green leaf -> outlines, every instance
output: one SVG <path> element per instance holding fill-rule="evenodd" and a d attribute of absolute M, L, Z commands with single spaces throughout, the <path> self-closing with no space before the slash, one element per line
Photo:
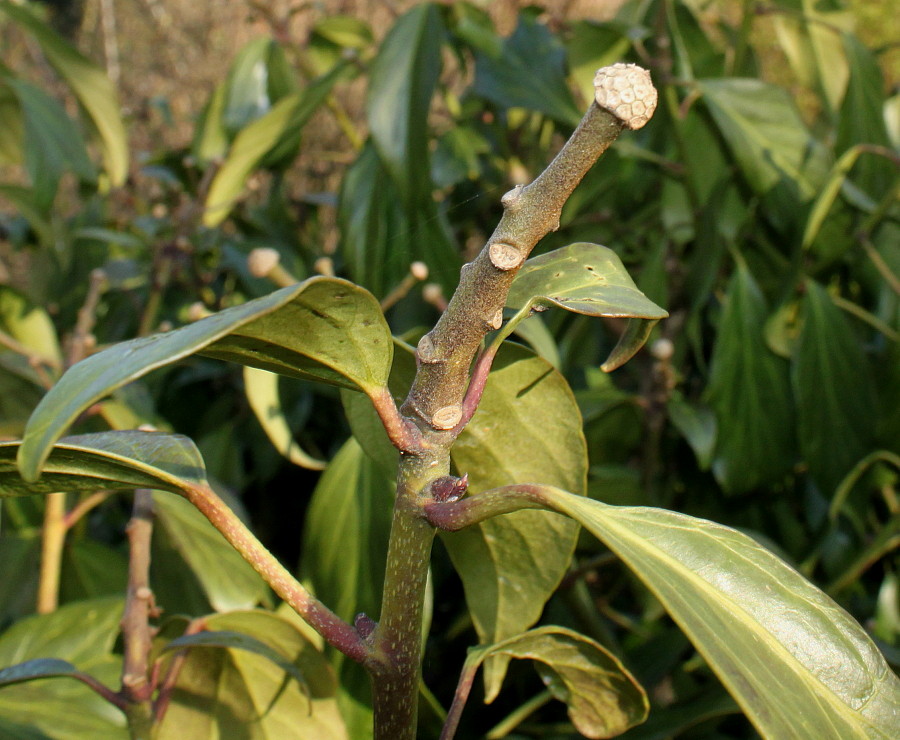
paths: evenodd
<path fill-rule="evenodd" d="M 868 636 L 846 612 L 794 570 L 745 534 L 707 521 L 672 512 L 642 507 L 615 507 L 557 490 L 536 486 L 545 504 L 574 518 L 615 552 L 656 596 L 713 669 L 764 738 L 806 737 L 863 738 L 893 738 L 900 718 L 900 683 Z"/>
<path fill-rule="evenodd" d="M 725 490 L 734 494 L 776 479 L 787 472 L 794 463 L 796 447 L 788 364 L 768 348 L 764 336 L 764 327 L 768 312 L 763 295 L 747 268 L 740 264 L 730 281 L 713 351 L 708 388 L 708 400 L 716 415 L 717 437 L 713 471 Z"/>
<path fill-rule="evenodd" d="M 283 410 L 278 389 L 278 376 L 267 371 L 245 366 L 243 375 L 245 392 L 251 409 L 268 437 L 279 453 L 296 465 L 313 470 L 323 470 L 328 463 L 314 458 L 305 452 L 294 439 Z"/>
<path fill-rule="evenodd" d="M 268 112 L 278 100 L 295 91 L 292 75 L 285 74 L 285 68 L 289 69 L 283 50 L 274 40 L 268 37 L 261 37 L 252 40 L 240 50 L 231 66 L 226 85 L 226 93 L 221 121 L 226 131 L 233 134 Z"/>
<path fill-rule="evenodd" d="M 586 492 L 587 451 L 577 404 L 565 379 L 544 360 L 515 345 L 504 345 L 493 366 L 478 410 L 451 450 L 452 461 L 459 474 L 468 473 L 470 490 L 475 492 L 522 481 L 540 481 L 578 492 Z M 468 605 L 480 642 L 491 643 L 502 641 L 531 627 L 539 618 L 545 604 L 565 574 L 575 546 L 577 528 L 565 520 L 541 512 L 525 511 L 489 521 L 443 537 L 454 566 L 462 578 Z M 502 682 L 505 666 L 491 659 L 485 666 L 485 682 L 490 692 Z"/>
<path fill-rule="evenodd" d="M 791 379 L 797 402 L 800 449 L 809 466 L 810 474 L 826 495 L 830 494 L 859 459 L 871 449 L 875 430 L 876 408 L 871 375 L 861 345 L 841 311 L 834 305 L 825 289 L 815 282 L 808 279 L 803 304 L 805 316 L 791 364 Z"/>
<path fill-rule="evenodd" d="M 0 185 L 0 195 L 14 205 L 17 211 L 28 223 L 42 245 L 49 245 L 54 243 L 55 233 L 53 225 L 47 216 L 38 206 L 31 188 L 9 185 Z"/>
<path fill-rule="evenodd" d="M 884 81 L 877 55 L 867 48 L 853 34 L 845 33 L 843 37 L 844 51 L 849 64 L 850 74 L 846 95 L 840 108 L 835 146 L 836 152 L 843 152 L 859 144 L 877 145 L 890 148 L 891 144 L 885 120 L 885 108 Z M 896 165 L 883 156 L 862 158 L 854 172 L 854 180 L 874 196 L 887 190 L 896 178 Z"/>
<path fill-rule="evenodd" d="M 44 309 L 33 304 L 25 295 L 6 285 L 0 287 L 0 329 L 27 350 L 30 355 L 49 365 L 53 369 L 62 368 L 62 355 L 54 326 L 49 316 Z M 7 369 L 16 370 L 6 362 L 12 359 L 13 352 L 5 346 L 0 349 L 0 361 Z M 40 380 L 33 367 L 27 364 L 28 370 L 23 369 L 22 376 L 40 385 Z"/>
<path fill-rule="evenodd" d="M 165 536 L 168 545 L 178 553 L 194 574 L 209 602 L 215 610 L 222 612 L 251 608 L 269 598 L 269 587 L 253 569 L 195 507 L 185 499 L 157 493 L 154 497 L 154 516 L 156 527 L 159 531 L 153 534 Z"/>
<path fill-rule="evenodd" d="M 474 671 L 487 657 L 493 657 L 507 665 L 512 658 L 532 660 L 543 681 L 555 698 L 567 704 L 569 717 L 579 733 L 590 738 L 611 738 L 644 721 L 649 711 L 649 703 L 645 692 L 618 659 L 593 640 L 565 628 L 551 626 L 538 628 L 498 643 L 471 649 L 467 657 L 464 671 Z M 500 689 L 498 685 L 485 698 L 486 704 L 493 701 Z"/>
<path fill-rule="evenodd" d="M 774 26 L 780 47 L 784 52 L 792 69 L 801 83 L 817 92 L 831 113 L 839 107 L 848 83 L 848 62 L 841 43 L 841 29 L 851 30 L 854 24 L 853 12 L 848 9 L 830 10 L 825 3 L 820 3 L 815 0 L 800 0 L 798 12 L 775 13 Z M 826 6 L 823 11 L 818 10 L 820 6 Z"/>
<path fill-rule="evenodd" d="M 667 312 L 648 299 L 636 286 L 618 256 L 609 248 L 589 243 L 575 243 L 526 261 L 512 284 L 506 305 L 514 310 L 532 306 L 537 310 L 553 305 L 575 312 L 591 316 L 629 317 L 629 321 L 625 331 L 610 356 L 602 366 L 605 371 L 610 371 L 624 364 L 643 346 L 657 320 L 668 316 Z"/>
<path fill-rule="evenodd" d="M 190 650 L 186 655 L 172 694 L 172 702 L 159 729 L 159 739 L 252 737 L 257 740 L 279 740 L 291 736 L 314 738 L 324 740 L 347 740 L 347 734 L 339 714 L 335 697 L 336 685 L 333 673 L 324 657 L 290 621 L 270 613 L 254 611 L 208 616 L 204 621 L 208 631 L 245 634 L 253 643 L 267 646 L 267 656 L 245 649 L 248 641 L 238 649 L 230 646 L 220 650 Z M 306 690 L 295 681 L 286 681 L 282 662 L 290 663 L 305 680 Z M 269 651 L 280 657 L 278 665 L 272 661 Z"/>
<path fill-rule="evenodd" d="M 222 81 L 216 88 L 203 110 L 195 127 L 194 138 L 192 144 L 192 153 L 201 164 L 208 164 L 224 158 L 229 146 L 230 140 L 222 121 L 222 115 L 224 110 L 227 94 L 227 84 Z"/>
<path fill-rule="evenodd" d="M 528 260 L 524 264 L 513 282 L 507 301 L 507 307 L 518 309 L 528 306 L 546 307 L 551 304 L 573 312 L 593 316 L 636 317 L 650 319 L 667 318 L 668 313 L 648 299 L 636 286 L 616 253 L 606 247 L 588 243 L 575 243 Z"/>
<path fill-rule="evenodd" d="M 106 597 L 64 605 L 51 614 L 30 616 L 16 623 L 0 635 L 0 668 L 51 657 L 72 665 L 78 670 L 109 686 L 118 685 L 121 669 L 121 658 L 114 655 L 113 650 L 122 613 L 122 599 Z M 16 724 L 39 730 L 56 740 L 81 740 L 100 737 L 111 740 L 123 740 L 128 737 L 124 715 L 79 681 L 39 681 L 4 687 L 0 692 L 0 723 Z"/>
<path fill-rule="evenodd" d="M 67 661 L 51 658 L 29 660 L 7 668 L 0 669 L 0 687 L 31 681 L 37 679 L 53 677 L 71 677 L 79 673 L 75 667 Z"/>
<path fill-rule="evenodd" d="M 519 17 L 519 22 L 513 34 L 503 41 L 502 51 L 498 57 L 479 49 L 475 50 L 476 66 L 475 93 L 503 108 L 521 107 L 541 112 L 561 123 L 574 127 L 581 120 L 581 113 L 572 100 L 565 74 L 565 51 L 560 41 L 531 12 L 522 12 Z"/>
<path fill-rule="evenodd" d="M 575 79 L 585 101 L 593 101 L 595 92 L 593 81 L 597 70 L 620 61 L 625 57 L 631 46 L 631 39 L 627 38 L 628 27 L 614 22 L 600 23 L 584 20 L 576 20 L 570 27 L 566 47 L 571 76 Z"/>
<path fill-rule="evenodd" d="M 45 462 L 40 480 L 27 482 L 21 478 L 16 467 L 16 456 L 23 442 L 0 442 L 0 497 L 51 493 L 58 491 L 95 491 L 100 488 L 148 488 L 179 493 L 188 485 L 206 485 L 203 461 L 194 443 L 185 436 L 153 432 L 131 431 L 116 431 L 62 438 L 52 449 Z"/>
<path fill-rule="evenodd" d="M 318 482 L 307 512 L 303 535 L 302 572 L 313 584 L 315 593 L 340 617 L 350 622 L 359 611 L 374 617 L 378 614 L 381 603 L 381 582 L 385 568 L 394 496 L 393 481 L 363 451 L 355 439 L 350 439 L 340 450 Z"/>
<path fill-rule="evenodd" d="M 38 88 L 22 80 L 11 80 L 8 84 L 18 98 L 22 111 L 24 126 L 24 161 L 35 196 L 35 201 L 42 212 L 48 212 L 51 208 L 56 195 L 60 179 L 67 170 L 73 172 L 81 181 L 96 182 L 96 172 L 89 158 L 77 126 L 68 115 L 62 105 Z"/>
<path fill-rule="evenodd" d="M 123 185 L 128 173 L 128 144 L 115 89 L 103 70 L 92 63 L 25 8 L 3 0 L 0 4 L 0 12 L 4 13 L 30 33 L 40 46 L 48 62 L 65 81 L 87 114 L 99 137 L 106 171 L 113 186 Z"/>
<path fill-rule="evenodd" d="M 172 640 L 160 650 L 160 655 L 170 652 L 201 647 L 224 648 L 248 651 L 265 658 L 296 680 L 305 691 L 307 684 L 303 675 L 295 664 L 285 659 L 283 655 L 262 641 L 244 633 L 223 630 L 215 631 L 205 630 L 198 633 L 186 634 Z"/>
<path fill-rule="evenodd" d="M 408 208 L 421 201 L 423 188 L 430 201 L 429 157 L 427 115 L 441 69 L 441 43 L 444 32 L 440 11 L 434 3 L 426 2 L 414 6 L 397 20 L 385 38 L 370 70 L 366 109 L 370 134 L 380 157 L 398 189 L 401 200 Z"/>
<path fill-rule="evenodd" d="M 74 365 L 42 400 L 29 423 L 20 454 L 20 469 L 25 479 L 34 482 L 52 445 L 86 408 L 118 388 L 156 369 L 197 353 L 291 376 L 359 389 L 370 395 L 379 392 L 387 380 L 393 349 L 389 330 L 375 298 L 367 291 L 341 279 L 318 277 L 223 311 L 179 329 L 117 344 Z"/>
<path fill-rule="evenodd" d="M 816 195 L 830 164 L 824 151 L 809 134 L 792 100 L 784 90 L 756 79 L 728 78 L 701 80 L 697 82 L 707 108 L 733 154 L 749 185 L 759 194 L 766 193 L 780 183 L 797 190 L 794 195 L 802 202 Z"/>
<path fill-rule="evenodd" d="M 304 90 L 285 96 L 266 113 L 243 128 L 235 139 L 222 166 L 215 175 L 206 197 L 203 224 L 209 227 L 217 226 L 226 218 L 242 192 L 248 177 L 272 151 L 293 146 L 299 139 L 301 130 L 328 96 L 344 69 L 342 64 L 308 85 Z"/>

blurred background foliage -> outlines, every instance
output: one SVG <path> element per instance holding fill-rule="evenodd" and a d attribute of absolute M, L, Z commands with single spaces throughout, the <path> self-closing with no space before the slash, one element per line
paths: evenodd
<path fill-rule="evenodd" d="M 900 542 L 900 180 L 900 20 L 888 3 L 831 0 L 562 2 L 534 5 L 512 2 L 207 2 L 0 2 L 0 434 L 15 439 L 40 396 L 64 368 L 98 346 L 173 326 L 273 290 L 273 281 L 250 272 L 246 256 L 258 246 L 276 250 L 284 270 L 299 279 L 320 272 L 347 276 L 382 298 L 394 333 L 414 337 L 435 321 L 464 261 L 478 251 L 500 216 L 500 195 L 539 173 L 581 117 L 597 67 L 628 60 L 650 68 L 661 96 L 657 115 L 642 131 L 622 137 L 565 206 L 560 230 L 543 240 L 535 254 L 579 240 L 606 244 L 618 253 L 646 294 L 670 312 L 636 360 L 609 376 L 598 370 L 623 327 L 553 310 L 529 321 L 520 338 L 562 370 L 576 392 L 589 447 L 591 496 L 613 503 L 662 506 L 743 529 L 779 553 L 842 604 L 870 630 L 896 668 L 900 641 L 896 548 Z M 81 420 L 80 429 L 131 428 L 145 422 L 195 438 L 217 486 L 277 554 L 300 571 L 346 619 L 363 608 L 377 613 L 391 480 L 352 443 L 338 392 L 283 379 L 277 384 L 214 361 L 193 358 L 119 391 Z M 586 540 L 543 621 L 575 627 L 613 647 L 652 692 L 655 714 L 627 737 L 741 738 L 754 736 L 719 685 L 651 597 L 600 545 Z M 198 615 L 270 603 L 268 592 L 179 506 L 161 501 L 154 548 L 154 588 L 166 615 Z M 123 593 L 127 503 L 101 494 L 69 505 L 59 602 L 72 606 Z M 0 629 L 35 612 L 44 511 L 41 499 L 4 500 L 0 536 Z M 440 545 L 433 566 L 434 602 L 424 681 L 446 707 L 460 650 L 476 641 L 459 580 Z M 505 693 L 490 708 L 469 708 L 462 736 L 505 737 L 514 725 L 522 737 L 570 737 L 562 710 L 542 704 L 538 679 L 514 664 Z M 416 260 L 428 265 L 427 282 L 409 272 Z M 87 736 L 56 727 L 54 737 Z M 0 703 L 0 719 L 18 711 Z"/>

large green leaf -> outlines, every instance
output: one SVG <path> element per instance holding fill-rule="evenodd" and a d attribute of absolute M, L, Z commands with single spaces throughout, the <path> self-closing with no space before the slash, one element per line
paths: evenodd
<path fill-rule="evenodd" d="M 27 482 L 21 478 L 16 467 L 16 454 L 22 443 L 18 441 L 0 443 L 0 496 L 43 494 L 59 491 L 94 491 L 101 488 L 145 488 L 181 492 L 186 485 L 206 485 L 203 461 L 194 443 L 188 437 L 154 432 L 132 431 L 116 431 L 62 438 L 53 448 L 45 463 L 39 480 Z"/>
<path fill-rule="evenodd" d="M 729 284 L 712 359 L 707 397 L 716 415 L 717 437 L 713 471 L 724 488 L 730 492 L 746 491 L 786 473 L 793 464 L 796 448 L 791 394 L 787 363 L 768 348 L 763 335 L 763 327 L 768 314 L 763 295 L 746 266 L 739 265 Z"/>
<path fill-rule="evenodd" d="M 99 137 L 106 170 L 112 185 L 122 185 L 128 173 L 128 144 L 115 89 L 106 74 L 26 9 L 4 0 L 0 4 L 0 13 L 4 13 L 30 33 L 40 46 L 48 62 L 65 81 L 87 114 Z"/>
<path fill-rule="evenodd" d="M 593 640 L 565 628 L 552 626 L 538 628 L 501 642 L 472 649 L 467 657 L 463 673 L 473 671 L 490 656 L 506 664 L 512 659 L 528 659 L 534 661 L 536 669 L 554 697 L 567 704 L 570 719 L 581 734 L 590 738 L 611 738 L 644 721 L 648 715 L 649 703 L 643 690 L 618 659 Z M 485 703 L 492 703 L 499 690 L 498 685 L 487 692 Z"/>
<path fill-rule="evenodd" d="M 780 183 L 796 188 L 796 196 L 801 200 L 807 200 L 814 196 L 826 173 L 829 163 L 823 150 L 811 137 L 787 91 L 756 79 L 726 78 L 701 80 L 697 82 L 707 108 L 751 187 L 758 193 L 766 193 Z"/>
<path fill-rule="evenodd" d="M 337 709 L 335 678 L 324 657 L 291 622 L 271 613 L 259 612 L 233 612 L 204 619 L 207 630 L 245 635 L 267 648 L 266 655 L 247 649 L 248 641 L 238 647 L 199 649 L 195 646 L 186 655 L 172 694 L 171 703 L 159 731 L 159 740 L 181 740 L 185 738 L 207 738 L 259 740 L 281 740 L 288 737 L 305 737 L 326 740 L 345 740 L 347 734 Z M 305 686 L 288 679 L 279 662 L 289 662 L 304 679 Z M 279 657 L 278 663 L 272 660 L 272 654 Z"/>
<path fill-rule="evenodd" d="M 806 284 L 804 319 L 791 364 L 791 378 L 797 402 L 800 449 L 809 466 L 810 473 L 826 495 L 830 494 L 854 465 L 869 450 L 874 437 L 876 412 L 872 378 L 860 343 L 841 311 L 834 305 L 825 289 L 810 279 Z"/>
<path fill-rule="evenodd" d="M 451 450 L 452 461 L 459 474 L 468 473 L 470 490 L 476 492 L 523 481 L 540 481 L 577 492 L 586 491 L 587 452 L 579 410 L 567 382 L 548 362 L 514 345 L 505 345 L 495 361 L 478 410 Z M 578 528 L 563 519 L 540 512 L 524 511 L 443 536 L 451 558 L 463 581 L 467 602 L 480 642 L 497 643 L 530 628 L 540 616 L 544 606 L 565 573 L 574 550 Z M 490 658 L 485 665 L 485 685 L 496 686 L 502 681 L 506 665 Z"/>
<path fill-rule="evenodd" d="M 269 587 L 253 569 L 194 506 L 184 499 L 161 493 L 154 496 L 154 538 L 161 535 L 166 538 L 166 545 L 178 553 L 194 574 L 213 608 L 221 612 L 250 608 L 268 599 Z"/>
<path fill-rule="evenodd" d="M 393 349 L 389 330 L 375 298 L 363 289 L 341 279 L 317 277 L 232 308 L 176 330 L 117 344 L 74 365 L 46 395 L 30 420 L 20 454 L 20 469 L 25 480 L 34 481 L 54 441 L 88 407 L 121 386 L 152 371 L 193 354 L 202 354 L 291 376 L 360 389 L 369 394 L 377 393 L 387 380 Z"/>
<path fill-rule="evenodd" d="M 341 65 L 310 84 L 306 89 L 283 97 L 266 113 L 243 128 L 235 139 L 222 165 L 213 179 L 206 197 L 203 221 L 206 226 L 216 226 L 226 218 L 243 190 L 247 178 L 273 150 L 289 149 L 298 142 L 301 130 L 330 93 L 343 70 Z"/>
<path fill-rule="evenodd" d="M 109 686 L 117 685 L 121 668 L 121 658 L 112 653 L 122 613 L 122 600 L 118 598 L 102 598 L 65 605 L 52 614 L 33 616 L 21 620 L 0 635 L 0 669 L 50 657 L 65 662 Z M 68 679 L 30 682 L 0 688 L 0 732 L 3 724 L 19 725 L 39 730 L 55 740 L 81 740 L 97 737 L 121 740 L 128 737 L 124 715 L 82 683 Z"/>
<path fill-rule="evenodd" d="M 520 14 L 519 23 L 511 36 L 504 40 L 499 54 L 487 54 L 483 46 L 476 51 L 476 74 L 474 92 L 503 108 L 521 107 L 541 112 L 560 122 L 573 127 L 579 123 L 582 115 L 572 100 L 565 74 L 565 51 L 562 45 L 543 23 L 538 21 L 535 13 L 526 11 Z"/>
<path fill-rule="evenodd" d="M 645 507 L 616 507 L 544 486 L 514 486 L 487 493 L 481 500 L 482 511 L 500 513 L 523 506 L 543 506 L 575 518 L 620 557 L 650 589 L 689 638 L 763 736 L 769 738 L 893 738 L 900 719 L 900 682 L 863 629 L 836 603 L 753 539 L 732 529 L 686 515 Z M 476 501 L 462 504 L 467 509 Z"/>
<path fill-rule="evenodd" d="M 653 592 L 697 648 L 764 738 L 878 738 L 890 740 L 900 725 L 900 683 L 866 633 L 843 609 L 782 561 L 746 535 L 714 523 L 668 511 L 641 507 L 615 507 L 557 490 L 536 486 L 539 499 L 555 510 L 573 517 L 617 554 Z"/>

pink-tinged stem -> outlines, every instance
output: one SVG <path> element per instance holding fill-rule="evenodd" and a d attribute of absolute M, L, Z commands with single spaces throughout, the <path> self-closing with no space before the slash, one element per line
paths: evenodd
<path fill-rule="evenodd" d="M 401 415 L 388 388 L 384 387 L 369 395 L 371 401 L 393 445 L 403 453 L 416 453 L 421 450 L 422 442 L 421 432 L 415 424 Z"/>
<path fill-rule="evenodd" d="M 452 740 L 455 735 L 462 713 L 472 688 L 479 665 L 477 663 L 471 666 L 467 664 L 463 667 L 454 696 L 452 704 L 448 712 L 439 740 Z"/>
<path fill-rule="evenodd" d="M 354 627 L 342 620 L 313 596 L 291 575 L 211 489 L 199 485 L 185 490 L 188 500 L 195 506 L 289 606 L 321 635 L 330 645 L 357 662 L 365 663 L 370 656 L 370 650 Z"/>

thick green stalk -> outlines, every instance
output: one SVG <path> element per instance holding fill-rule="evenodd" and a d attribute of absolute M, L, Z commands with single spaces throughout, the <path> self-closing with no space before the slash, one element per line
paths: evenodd
<path fill-rule="evenodd" d="M 480 396 L 478 387 L 467 397 L 470 384 L 483 385 L 489 367 L 483 362 L 474 380 L 469 372 L 486 333 L 502 328 L 502 313 L 513 278 L 539 240 L 558 225 L 564 203 L 588 170 L 625 127 L 638 129 L 652 116 L 657 96 L 647 73 L 636 66 L 619 64 L 599 70 L 595 79 L 596 98 L 572 136 L 546 170 L 530 185 L 515 188 L 503 197 L 504 216 L 479 255 L 462 269 L 459 286 L 435 328 L 421 339 L 417 347 L 417 375 L 401 410 L 406 422 L 398 426 L 404 433 L 390 436 L 402 453 L 380 621 L 372 636 L 373 651 L 367 665 L 373 678 L 376 740 L 415 740 L 421 666 L 422 620 L 426 581 L 435 526 L 441 510 L 431 522 L 425 518 L 425 508 L 434 502 L 431 484 L 450 473 L 450 448 L 472 414 Z M 477 516 L 480 512 L 449 510 L 450 518 Z M 519 491 L 520 498 L 534 506 L 530 491 Z M 487 508 L 505 509 L 507 501 L 492 501 Z"/>

